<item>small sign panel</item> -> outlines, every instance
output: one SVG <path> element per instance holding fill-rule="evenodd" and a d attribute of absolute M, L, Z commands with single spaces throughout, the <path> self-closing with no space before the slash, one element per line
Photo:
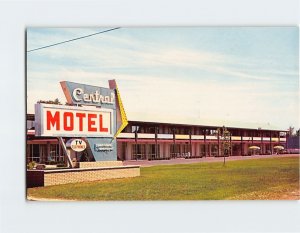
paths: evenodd
<path fill-rule="evenodd" d="M 101 151 L 105 151 L 103 152 L 108 151 L 112 151 L 113 149 L 113 145 L 111 144 L 95 144 L 94 146 L 94 150 L 98 152 Z"/>
<path fill-rule="evenodd" d="M 36 124 L 36 136 L 45 136 L 68 137 L 80 136 L 81 137 L 113 137 L 112 127 L 113 125 L 113 114 L 111 109 L 104 109 L 93 107 L 80 107 L 57 105 L 46 104 L 42 104 L 38 103 L 36 106 Z"/>
<path fill-rule="evenodd" d="M 85 141 L 84 141 L 81 139 L 72 139 L 70 144 L 70 148 L 76 152 L 81 152 L 85 150 L 87 146 Z"/>

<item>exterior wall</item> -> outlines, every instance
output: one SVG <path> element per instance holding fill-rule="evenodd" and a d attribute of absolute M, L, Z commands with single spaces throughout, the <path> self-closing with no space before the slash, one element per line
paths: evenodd
<path fill-rule="evenodd" d="M 300 149 L 300 137 L 298 136 L 291 136 L 293 137 L 288 137 L 287 142 L 287 149 Z"/>
<path fill-rule="evenodd" d="M 166 143 L 164 145 L 164 157 L 166 158 L 170 158 L 170 145 L 172 144 Z"/>

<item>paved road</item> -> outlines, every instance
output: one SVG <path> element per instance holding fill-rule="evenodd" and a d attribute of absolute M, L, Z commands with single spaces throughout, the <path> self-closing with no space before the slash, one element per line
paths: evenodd
<path fill-rule="evenodd" d="M 134 160 L 124 161 L 123 164 L 126 165 L 139 165 L 143 167 L 147 167 L 159 165 L 165 165 L 182 164 L 186 164 L 204 162 L 221 162 L 223 161 L 223 157 L 202 157 L 204 158 L 190 159 L 186 159 L 182 158 L 166 160 L 155 160 L 151 161 L 143 160 Z M 278 155 L 272 154 L 274 155 L 262 155 L 242 156 L 236 156 L 226 157 L 226 161 L 244 160 L 253 159 L 269 158 L 276 157 L 299 157 L 300 159 L 300 154 L 284 154 Z"/>

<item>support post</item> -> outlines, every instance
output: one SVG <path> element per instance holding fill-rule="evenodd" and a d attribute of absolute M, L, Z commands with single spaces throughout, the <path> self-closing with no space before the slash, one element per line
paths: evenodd
<path fill-rule="evenodd" d="M 189 133 L 189 141 L 190 153 L 190 157 L 194 157 L 193 156 L 192 153 L 193 155 L 192 144 L 192 132 L 190 131 L 192 131 L 190 128 Z"/>
<path fill-rule="evenodd" d="M 72 169 L 73 165 L 72 161 L 70 157 L 70 156 L 67 151 L 66 146 L 62 138 L 63 137 L 58 137 L 58 140 L 63 150 L 63 152 L 65 156 L 65 158 L 66 158 L 69 165 L 69 167 L 71 167 Z"/>
<path fill-rule="evenodd" d="M 204 155 L 206 158 L 207 154 L 207 150 L 206 145 L 207 147 L 206 142 L 206 128 L 204 131 Z"/>

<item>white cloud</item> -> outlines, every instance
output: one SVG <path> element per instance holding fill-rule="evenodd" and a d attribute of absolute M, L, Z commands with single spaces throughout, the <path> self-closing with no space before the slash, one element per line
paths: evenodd
<path fill-rule="evenodd" d="M 28 112 L 32 112 L 34 103 L 38 100 L 59 98 L 64 101 L 64 97 L 59 85 L 59 81 L 66 80 L 100 86 L 107 86 L 107 80 L 116 79 L 119 85 L 129 119 L 142 119 L 151 116 L 152 119 L 191 119 L 197 119 L 201 122 L 218 125 L 228 123 L 251 125 L 262 125 L 268 123 L 282 127 L 288 122 L 293 122 L 294 126 L 299 123 L 295 121 L 298 111 L 299 100 L 292 98 L 299 95 L 293 91 L 281 90 L 276 82 L 284 82 L 280 75 L 295 75 L 294 71 L 284 70 L 269 70 L 259 66 L 259 61 L 253 61 L 225 54 L 207 51 L 195 50 L 169 45 L 165 47 L 159 44 L 151 42 L 144 43 L 139 40 L 132 38 L 117 37 L 110 34 L 104 36 L 110 40 L 93 39 L 71 43 L 63 47 L 58 46 L 43 50 L 38 53 L 28 53 Z M 188 76 L 190 70 L 195 70 L 199 73 Z M 45 37 L 45 44 L 54 39 Z M 182 74 L 176 74 L 174 70 L 182 70 Z M 155 70 L 158 75 L 152 75 L 150 71 Z M 159 72 L 168 67 L 168 72 Z M 227 82 L 227 78 L 237 80 Z M 252 70 L 245 64 L 251 64 Z M 203 77 L 201 72 L 208 76 Z M 37 41 L 38 37 L 32 39 Z"/>

